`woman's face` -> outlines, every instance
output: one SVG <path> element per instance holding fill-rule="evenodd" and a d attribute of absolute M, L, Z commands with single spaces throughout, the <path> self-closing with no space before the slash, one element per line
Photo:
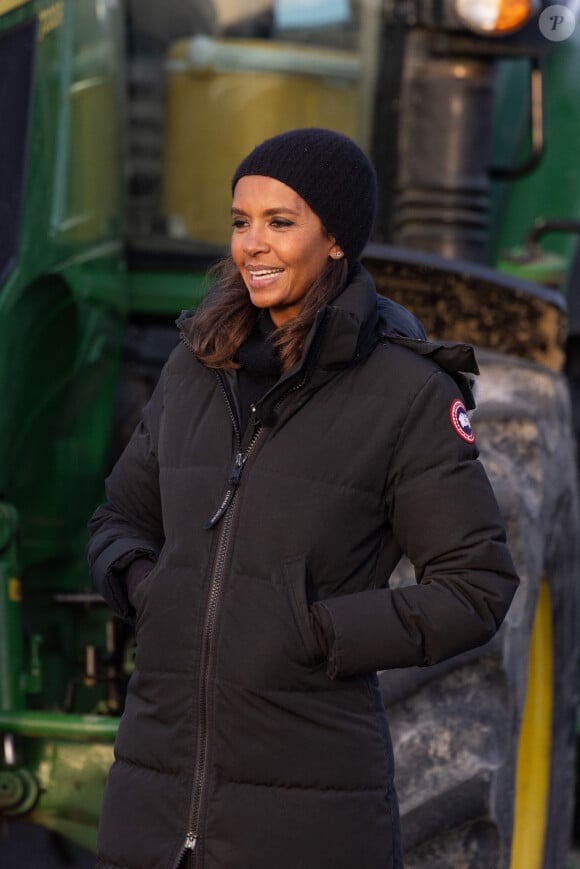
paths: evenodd
<path fill-rule="evenodd" d="M 309 289 L 323 270 L 329 258 L 334 257 L 340 248 L 325 230 L 319 218 L 295 191 L 280 181 L 266 176 L 250 175 L 241 178 L 236 184 L 232 207 L 233 232 L 231 246 L 232 256 L 242 276 L 253 304 L 260 308 L 268 308 L 273 321 L 278 327 L 297 314 Z"/>

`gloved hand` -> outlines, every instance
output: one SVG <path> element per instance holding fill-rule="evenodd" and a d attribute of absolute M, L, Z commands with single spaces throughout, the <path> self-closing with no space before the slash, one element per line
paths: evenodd
<path fill-rule="evenodd" d="M 133 605 L 133 596 L 137 588 L 151 571 L 155 563 L 150 557 L 138 557 L 130 563 L 125 572 L 125 581 L 128 600 Z"/>

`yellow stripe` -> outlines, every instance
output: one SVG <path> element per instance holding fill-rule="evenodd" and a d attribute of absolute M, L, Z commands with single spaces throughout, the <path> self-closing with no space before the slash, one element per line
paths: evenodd
<path fill-rule="evenodd" d="M 32 1 L 30 0 L 0 0 L 0 15 L 3 15 Z"/>
<path fill-rule="evenodd" d="M 8 581 L 8 600 L 15 603 L 20 603 L 22 600 L 22 593 L 20 580 L 17 578 L 10 578 Z"/>
<path fill-rule="evenodd" d="M 544 578 L 540 587 L 530 648 L 527 693 L 519 743 L 516 788 L 515 822 L 510 869 L 542 869 L 549 801 L 552 741 L 553 687 L 553 639 L 552 608 L 548 583 Z"/>

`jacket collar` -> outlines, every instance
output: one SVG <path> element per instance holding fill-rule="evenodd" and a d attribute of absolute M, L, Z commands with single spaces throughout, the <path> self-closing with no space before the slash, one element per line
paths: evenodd
<path fill-rule="evenodd" d="M 284 375 L 283 379 L 298 374 L 311 359 L 313 351 L 316 350 L 317 366 L 334 369 L 347 366 L 363 355 L 367 355 L 376 343 L 378 337 L 377 330 L 378 315 L 377 310 L 377 296 L 371 275 L 358 263 L 353 269 L 352 278 L 332 303 L 320 309 L 305 343 L 301 357 L 298 363 Z M 183 311 L 176 322 L 179 329 L 187 338 L 192 325 L 193 311 Z"/>
<path fill-rule="evenodd" d="M 301 357 L 297 364 L 284 373 L 276 385 L 269 390 L 260 403 L 265 411 L 274 407 L 282 395 L 295 385 L 300 384 L 300 393 L 305 396 L 319 387 L 338 370 L 354 365 L 368 356 L 379 341 L 389 341 L 396 344 L 402 344 L 417 353 L 428 356 L 459 381 L 458 372 L 479 373 L 471 345 L 427 341 L 423 327 L 415 317 L 395 302 L 377 294 L 372 277 L 359 262 L 353 268 L 347 285 L 331 303 L 319 310 L 305 343 Z M 176 324 L 187 335 L 192 312 L 183 312 Z"/>
<path fill-rule="evenodd" d="M 305 344 L 301 359 L 296 368 L 303 368 L 315 348 L 318 343 L 315 365 L 317 369 L 331 370 L 347 367 L 367 355 L 377 343 L 378 337 L 377 325 L 378 321 L 377 294 L 371 276 L 359 263 L 353 271 L 351 279 L 347 285 L 331 303 L 319 310 L 317 317 Z"/>
<path fill-rule="evenodd" d="M 368 355 L 379 341 L 377 296 L 373 281 L 367 271 L 360 264 L 355 270 L 349 283 L 330 304 L 319 309 L 313 325 L 308 335 L 299 361 L 281 376 L 278 382 L 258 401 L 258 413 L 264 424 L 271 424 L 294 412 L 316 391 L 339 370 L 352 366 Z M 294 396 L 291 402 L 284 401 L 284 410 L 277 405 L 290 393 Z"/>

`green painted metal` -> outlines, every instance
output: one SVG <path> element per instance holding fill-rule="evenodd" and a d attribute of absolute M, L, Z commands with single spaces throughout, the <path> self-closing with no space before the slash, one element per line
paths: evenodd
<path fill-rule="evenodd" d="M 16 535 L 18 527 L 18 514 L 13 506 L 5 503 L 0 503 L 0 710 L 9 710 L 22 708 L 25 699 L 24 684 L 24 667 L 22 641 L 22 628 L 20 615 L 21 589 L 17 562 Z"/>
<path fill-rule="evenodd" d="M 132 271 L 128 274 L 129 297 L 129 309 L 148 314 L 177 314 L 182 310 L 194 309 L 201 301 L 208 289 L 208 280 L 203 274 L 192 272 L 187 273 Z"/>
<path fill-rule="evenodd" d="M 500 262 L 505 251 L 522 244 L 535 219 L 580 218 L 580 162 L 578 158 L 578 143 L 580 139 L 580 28 L 576 27 L 573 36 L 552 46 L 544 63 L 544 95 L 546 150 L 539 167 L 529 175 L 515 181 L 494 181 L 491 225 L 493 256 L 493 264 L 503 268 Z M 504 61 L 498 80 L 493 163 L 499 165 L 512 165 L 520 161 L 527 151 L 527 80 L 529 64 L 524 60 Z M 577 249 L 577 237 L 553 234 L 542 240 L 542 249 L 565 258 L 567 272 Z"/>
<path fill-rule="evenodd" d="M 8 733 L 17 739 L 18 757 L 13 764 L 0 766 L 0 813 L 6 816 L 25 816 L 28 820 L 61 834 L 85 848 L 95 850 L 99 813 L 106 774 L 113 760 L 113 742 L 117 731 L 118 719 L 86 715 L 87 716 L 28 711 L 23 713 L 13 712 L 0 712 L 0 733 Z"/>
<path fill-rule="evenodd" d="M 497 267 L 503 273 L 544 286 L 558 289 L 562 287 L 566 278 L 569 266 L 568 260 L 563 255 L 546 252 L 536 246 L 532 248 L 520 246 L 504 253 L 502 257 L 498 260 Z"/>
<path fill-rule="evenodd" d="M 14 767 L 0 769 L 0 811 L 7 816 L 25 815 L 37 804 L 39 793 L 39 787 L 37 779 L 29 769 L 25 767 L 18 768 Z"/>
<path fill-rule="evenodd" d="M 57 2 L 31 2 L 0 19 L 0 37 L 14 26 L 36 21 L 28 141 L 14 143 L 27 151 L 17 260 L 0 287 L 0 387 L 3 397 L 3 424 L 0 430 L 0 490 L 20 515 L 19 554 L 25 610 L 34 636 L 23 651 L 28 689 L 32 689 L 34 705 L 83 712 L 97 708 L 106 698 L 106 685 L 90 684 L 79 675 L 85 645 L 103 647 L 108 615 L 105 606 L 58 603 L 66 594 L 92 591 L 85 560 L 86 520 L 102 496 L 102 482 L 107 472 L 121 349 L 128 299 L 122 242 L 123 200 L 122 138 L 120 132 L 123 84 L 121 8 L 116 4 L 105 4 L 92 0 Z M 21 694 L 16 707 L 27 705 Z"/>
<path fill-rule="evenodd" d="M 41 792 L 38 802 L 28 817 L 32 821 L 63 835 L 80 845 L 91 850 L 96 850 L 96 834 L 106 773 L 113 761 L 113 744 L 92 744 L 89 751 L 84 744 L 46 739 L 35 743 L 35 747 L 40 750 L 29 762 L 29 766 L 35 769 Z"/>
<path fill-rule="evenodd" d="M 56 740 L 76 740 L 84 742 L 113 742 L 116 736 L 119 720 L 114 718 L 96 715 L 78 715 L 67 713 L 54 713 L 43 711 L 10 711 L 0 710 L 0 732 L 8 732 L 16 736 L 31 738 L 43 737 Z"/>
<path fill-rule="evenodd" d="M 112 702 L 108 684 L 85 673 L 87 649 L 106 650 L 111 614 L 93 595 L 85 561 L 86 521 L 100 499 L 108 464 L 122 342 L 128 308 L 128 290 L 122 241 L 124 186 L 120 125 L 123 87 L 121 7 L 92 0 L 30 2 L 0 17 L 0 59 L 5 37 L 35 26 L 32 63 L 34 75 L 28 112 L 28 137 L 11 143 L 15 152 L 26 154 L 17 252 L 13 263 L 0 281 L 0 389 L 3 397 L 0 433 L 0 491 L 6 500 L 0 507 L 0 812 L 7 816 L 21 815 L 87 847 L 94 849 L 99 810 L 118 719 L 89 713 L 110 708 Z M 0 111 L 10 112 L 10 94 L 0 91 Z M 23 632 L 21 616 L 24 611 L 29 628 Z"/>
<path fill-rule="evenodd" d="M 0 811 L 7 816 L 25 816 L 27 820 L 60 834 L 83 847 L 94 851 L 96 847 L 96 833 L 106 772 L 113 761 L 112 744 L 93 743 L 88 751 L 85 743 L 54 739 L 45 736 L 41 739 L 28 740 L 25 744 L 21 764 L 15 767 L 0 769 Z"/>

